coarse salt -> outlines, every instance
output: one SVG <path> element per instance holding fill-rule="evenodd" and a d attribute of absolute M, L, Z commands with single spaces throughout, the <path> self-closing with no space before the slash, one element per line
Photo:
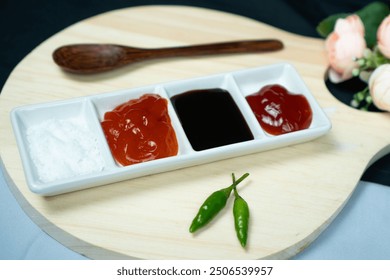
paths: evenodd
<path fill-rule="evenodd" d="M 31 158 L 36 167 L 37 172 L 40 180 L 45 183 L 52 182 L 58 180 L 71 178 L 75 176 L 88 174 L 104 170 L 104 162 L 98 146 L 98 141 L 95 135 L 88 128 L 87 124 L 81 120 L 76 118 L 69 119 L 49 119 L 28 128 L 26 134 Z"/>

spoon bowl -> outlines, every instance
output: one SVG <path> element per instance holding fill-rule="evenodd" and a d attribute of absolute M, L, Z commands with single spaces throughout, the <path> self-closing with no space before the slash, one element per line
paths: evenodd
<path fill-rule="evenodd" d="M 114 69 L 129 64 L 146 60 L 161 58 L 207 55 L 245 53 L 276 51 L 283 48 L 283 42 L 273 39 L 266 40 L 253 40 L 228 42 L 176 47 L 160 48 L 149 49 L 111 44 L 79 44 L 67 45 L 60 47 L 53 52 L 53 61 L 64 70 L 69 72 L 81 74 L 89 74 L 102 72 Z"/>

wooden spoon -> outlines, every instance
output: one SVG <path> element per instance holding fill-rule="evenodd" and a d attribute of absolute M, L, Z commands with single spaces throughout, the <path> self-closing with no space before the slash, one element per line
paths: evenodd
<path fill-rule="evenodd" d="M 53 56 L 55 63 L 65 70 L 71 72 L 81 74 L 87 74 L 96 73 L 113 69 L 132 63 L 150 59 L 172 57 L 193 56 L 217 54 L 225 54 L 276 51 L 283 48 L 283 44 L 280 40 L 269 39 L 267 40 L 253 40 L 229 42 L 166 48 L 146 49 L 110 44 L 77 44 L 62 46 L 54 51 Z"/>

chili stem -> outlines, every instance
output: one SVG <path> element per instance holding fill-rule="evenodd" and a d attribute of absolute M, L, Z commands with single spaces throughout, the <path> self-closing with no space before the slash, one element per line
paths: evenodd
<path fill-rule="evenodd" d="M 235 177 L 235 175 L 236 174 L 232 173 L 233 184 L 228 188 L 232 188 L 234 191 L 235 196 L 238 196 L 238 193 L 236 189 L 237 185 L 241 182 L 247 177 L 249 176 L 249 173 L 246 173 L 240 177 L 236 182 Z"/>

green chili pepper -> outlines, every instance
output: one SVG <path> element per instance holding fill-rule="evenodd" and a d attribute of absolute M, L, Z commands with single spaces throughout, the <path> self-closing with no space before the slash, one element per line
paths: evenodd
<path fill-rule="evenodd" d="M 246 173 L 242 176 L 230 186 L 226 188 L 216 191 L 209 196 L 204 202 L 200 208 L 197 214 L 193 220 L 189 230 L 192 233 L 209 223 L 225 206 L 232 190 L 234 188 L 243 180 L 250 174 Z"/>
<path fill-rule="evenodd" d="M 242 247 L 245 247 L 247 242 L 248 231 L 249 219 L 250 215 L 249 208 L 247 203 L 238 193 L 236 187 L 233 187 L 235 198 L 233 208 L 233 213 L 236 233 L 237 237 L 240 242 Z M 232 174 L 233 178 L 233 182 L 235 182 L 235 179 L 234 174 Z"/>

